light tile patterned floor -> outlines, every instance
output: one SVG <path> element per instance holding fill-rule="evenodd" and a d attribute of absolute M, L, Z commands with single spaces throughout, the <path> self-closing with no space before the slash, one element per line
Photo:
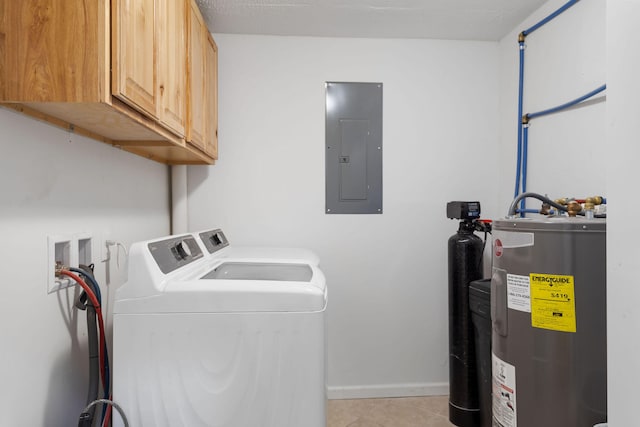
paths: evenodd
<path fill-rule="evenodd" d="M 327 427 L 453 427 L 448 418 L 448 396 L 433 396 L 429 397 L 388 398 L 374 399 L 330 400 L 328 404 L 328 416 Z"/>

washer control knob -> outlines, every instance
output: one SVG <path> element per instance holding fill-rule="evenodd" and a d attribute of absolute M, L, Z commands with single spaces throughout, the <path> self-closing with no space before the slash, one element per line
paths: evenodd
<path fill-rule="evenodd" d="M 191 256 L 191 251 L 188 244 L 186 240 L 183 240 L 177 244 L 175 248 L 176 248 L 177 257 L 180 259 L 186 259 L 186 258 Z"/>
<path fill-rule="evenodd" d="M 210 239 L 214 246 L 217 246 L 222 244 L 222 240 L 218 232 L 210 236 Z"/>

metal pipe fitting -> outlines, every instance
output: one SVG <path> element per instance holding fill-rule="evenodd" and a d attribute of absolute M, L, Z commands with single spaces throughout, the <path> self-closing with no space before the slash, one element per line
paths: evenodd
<path fill-rule="evenodd" d="M 576 201 L 574 200 L 573 200 L 568 203 L 567 208 L 568 215 L 571 217 L 576 217 L 582 210 L 582 205 Z"/>

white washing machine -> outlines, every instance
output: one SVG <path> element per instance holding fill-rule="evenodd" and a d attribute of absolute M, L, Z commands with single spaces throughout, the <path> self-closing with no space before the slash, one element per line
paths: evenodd
<path fill-rule="evenodd" d="M 298 259 L 274 258 L 270 255 L 240 258 L 225 255 L 216 257 L 228 244 L 225 239 L 217 244 L 219 248 L 205 256 L 206 244 L 190 234 L 132 244 L 129 259 L 129 281 L 117 291 L 114 305 L 113 398 L 122 406 L 132 426 L 175 427 L 326 427 L 326 347 L 325 314 L 327 291 L 324 276 L 315 264 Z M 114 411 L 114 426 L 123 425 Z"/>

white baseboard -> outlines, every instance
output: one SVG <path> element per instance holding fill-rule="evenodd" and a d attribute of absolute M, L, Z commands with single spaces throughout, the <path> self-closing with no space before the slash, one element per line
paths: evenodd
<path fill-rule="evenodd" d="M 417 383 L 378 385 L 352 386 L 328 386 L 328 399 L 348 399 L 371 398 L 411 397 L 418 396 L 429 396 L 448 395 L 449 391 L 449 383 L 445 382 L 441 383 Z"/>

